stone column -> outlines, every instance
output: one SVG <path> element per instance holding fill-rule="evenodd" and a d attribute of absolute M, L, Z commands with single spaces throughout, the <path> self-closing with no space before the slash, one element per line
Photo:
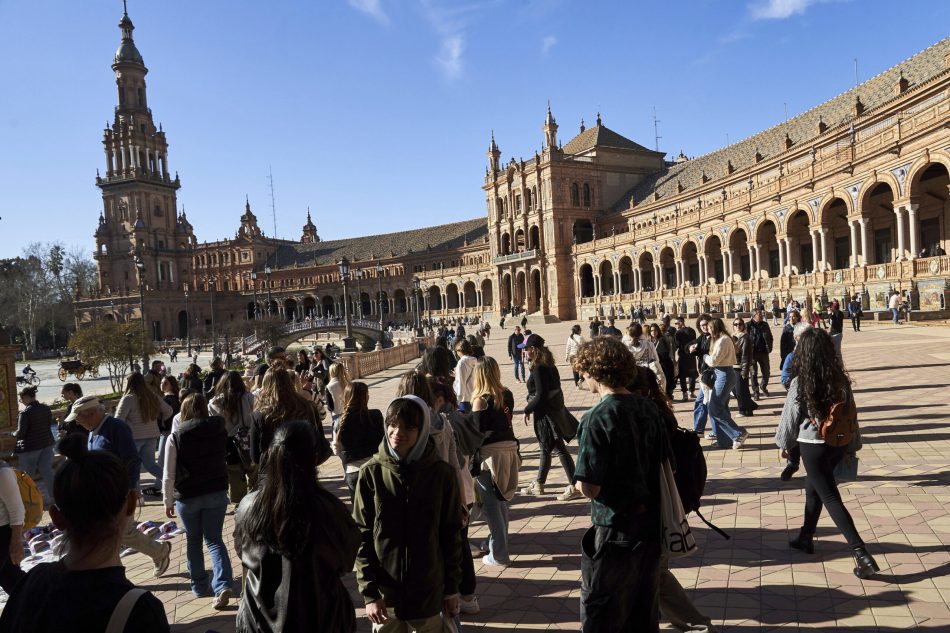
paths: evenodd
<path fill-rule="evenodd" d="M 633 269 L 633 291 L 638 293 L 641 289 L 641 269 L 638 267 Z"/>
<path fill-rule="evenodd" d="M 907 205 L 908 217 L 909 244 L 910 246 L 910 259 L 916 259 L 918 252 L 918 238 L 917 215 L 919 204 L 911 203 Z"/>
<path fill-rule="evenodd" d="M 827 259 L 827 235 L 828 229 L 822 226 L 819 230 L 820 234 L 821 258 L 821 270 L 825 270 L 828 266 Z"/>
<path fill-rule="evenodd" d="M 755 263 L 754 244 L 747 242 L 747 248 L 750 266 L 749 280 L 753 279 L 755 272 Z"/>
<path fill-rule="evenodd" d="M 857 237 L 857 222 L 851 219 L 848 223 L 849 227 L 851 252 L 850 261 L 850 267 L 854 268 L 858 266 Z"/>
<path fill-rule="evenodd" d="M 777 237 L 776 242 L 778 247 L 779 261 L 779 276 L 781 276 L 785 273 L 786 257 L 783 240 L 782 238 Z"/>
<path fill-rule="evenodd" d="M 675 281 L 675 287 L 681 287 L 683 279 L 681 272 L 681 261 L 677 259 L 674 259 Z"/>
<path fill-rule="evenodd" d="M 731 282 L 732 278 L 732 255 L 731 251 L 727 249 L 722 251 L 723 263 L 723 269 L 725 281 Z"/>
<path fill-rule="evenodd" d="M 866 266 L 869 264 L 868 249 L 867 218 L 861 217 L 858 221 L 860 225 L 860 233 L 861 251 L 862 265 Z"/>
<path fill-rule="evenodd" d="M 896 261 L 902 261 L 905 257 L 905 246 L 906 248 L 905 236 L 903 212 L 904 211 L 903 207 L 895 206 L 894 211 L 896 217 L 897 229 L 897 236 L 898 240 Z"/>
<path fill-rule="evenodd" d="M 792 259 L 791 255 L 792 251 L 791 246 L 791 238 L 787 236 L 784 239 L 785 247 L 786 265 L 788 268 L 788 273 L 786 274 L 792 275 Z"/>
<path fill-rule="evenodd" d="M 757 278 L 759 275 L 762 268 L 760 254 L 761 256 L 761 245 L 757 243 L 753 244 L 754 249 L 754 253 L 755 265 L 753 273 L 753 278 Z"/>
<path fill-rule="evenodd" d="M 601 292 L 600 291 L 600 277 L 599 273 L 593 275 L 594 287 L 594 296 L 600 296 Z"/>
<path fill-rule="evenodd" d="M 819 269 L 818 265 L 819 257 L 818 235 L 818 231 L 810 231 L 811 242 L 812 246 L 812 257 L 811 268 L 813 272 Z"/>

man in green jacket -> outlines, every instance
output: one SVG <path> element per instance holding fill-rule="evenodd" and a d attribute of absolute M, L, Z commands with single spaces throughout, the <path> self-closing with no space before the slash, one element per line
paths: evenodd
<path fill-rule="evenodd" d="M 385 437 L 376 456 L 361 468 L 354 498 L 353 515 L 362 536 L 356 564 L 357 580 L 374 633 L 439 633 L 442 629 L 442 613 L 449 619 L 458 614 L 461 548 L 462 508 L 456 472 L 441 459 L 429 439 L 430 423 L 428 405 L 418 397 L 410 395 L 395 399 L 387 409 Z"/>

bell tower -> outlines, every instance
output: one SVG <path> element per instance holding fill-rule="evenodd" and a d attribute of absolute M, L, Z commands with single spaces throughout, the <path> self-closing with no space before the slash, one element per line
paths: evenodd
<path fill-rule="evenodd" d="M 120 292 L 138 289 L 139 278 L 134 259 L 137 254 L 144 263 L 144 283 L 147 289 L 173 289 L 188 279 L 184 273 L 190 268 L 190 249 L 194 239 L 189 225 L 182 224 L 177 208 L 177 194 L 180 184 L 177 173 L 173 179 L 169 174 L 167 140 L 161 125 L 156 126 L 148 102 L 145 78 L 148 71 L 133 39 L 134 26 L 125 9 L 119 25 L 121 40 L 111 65 L 115 75 L 117 102 L 112 123 L 105 126 L 103 137 L 105 160 L 104 174 L 97 171 L 96 184 L 102 192 L 103 206 L 96 232 L 96 258 L 98 262 L 100 291 Z"/>

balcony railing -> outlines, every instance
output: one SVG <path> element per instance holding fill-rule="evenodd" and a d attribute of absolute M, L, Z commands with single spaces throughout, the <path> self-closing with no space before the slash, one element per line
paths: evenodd
<path fill-rule="evenodd" d="M 525 251 L 498 256 L 493 259 L 493 264 L 497 265 L 500 264 L 515 262 L 531 259 L 537 257 L 537 249 L 531 249 Z"/>

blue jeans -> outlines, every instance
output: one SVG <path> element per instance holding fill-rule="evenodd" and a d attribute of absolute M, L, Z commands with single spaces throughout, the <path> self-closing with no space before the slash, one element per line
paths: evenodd
<path fill-rule="evenodd" d="M 476 479 L 475 483 L 483 505 L 484 517 L 491 533 L 488 540 L 490 556 L 497 562 L 507 564 L 511 562 L 508 550 L 508 502 L 499 500 L 495 492 L 490 471 L 486 467 Z"/>
<path fill-rule="evenodd" d="M 168 434 L 162 434 L 158 439 L 158 466 L 164 469 L 165 458 L 164 460 L 165 452 L 165 447 L 168 440 L 169 436 Z"/>
<path fill-rule="evenodd" d="M 729 410 L 729 403 L 732 391 L 737 382 L 737 374 L 732 367 L 716 367 L 715 372 L 715 382 L 708 408 L 709 417 L 717 436 L 717 444 L 724 448 L 731 448 L 733 444 L 744 432 L 734 421 Z"/>
<path fill-rule="evenodd" d="M 54 475 L 52 466 L 53 452 L 53 445 L 42 449 L 18 454 L 19 468 L 35 480 L 38 472 L 43 481 L 41 491 L 44 495 L 44 501 L 48 502 L 52 502 L 53 481 Z"/>
<path fill-rule="evenodd" d="M 220 491 L 182 500 L 176 501 L 176 510 L 181 519 L 187 533 L 186 538 L 187 567 L 190 575 L 192 591 L 199 597 L 208 596 L 209 584 L 208 574 L 205 569 L 202 537 L 208 548 L 212 562 L 213 574 L 210 586 L 215 596 L 232 586 L 232 570 L 229 555 L 222 537 L 224 520 L 228 502 L 227 491 Z"/>
<path fill-rule="evenodd" d="M 891 308 L 893 323 L 898 325 L 899 321 L 899 309 L 897 308 Z"/>
<path fill-rule="evenodd" d="M 163 472 L 163 468 L 156 463 L 156 453 L 158 442 L 158 438 L 148 438 L 146 439 L 135 440 L 135 444 L 142 462 L 142 467 L 156 478 L 160 484 Z"/>
<path fill-rule="evenodd" d="M 707 418 L 709 418 L 709 414 L 707 406 L 704 402 L 704 391 L 707 387 L 703 387 L 697 391 L 696 398 L 694 402 L 694 411 L 693 415 L 694 421 L 694 431 L 698 434 L 703 434 L 706 428 Z M 718 436 L 718 434 L 715 420 L 710 419 L 712 434 Z"/>
<path fill-rule="evenodd" d="M 523 359 L 521 356 L 513 357 L 514 369 L 514 375 L 516 379 L 519 379 L 519 367 L 520 369 L 520 380 L 525 380 L 525 371 Z"/>

